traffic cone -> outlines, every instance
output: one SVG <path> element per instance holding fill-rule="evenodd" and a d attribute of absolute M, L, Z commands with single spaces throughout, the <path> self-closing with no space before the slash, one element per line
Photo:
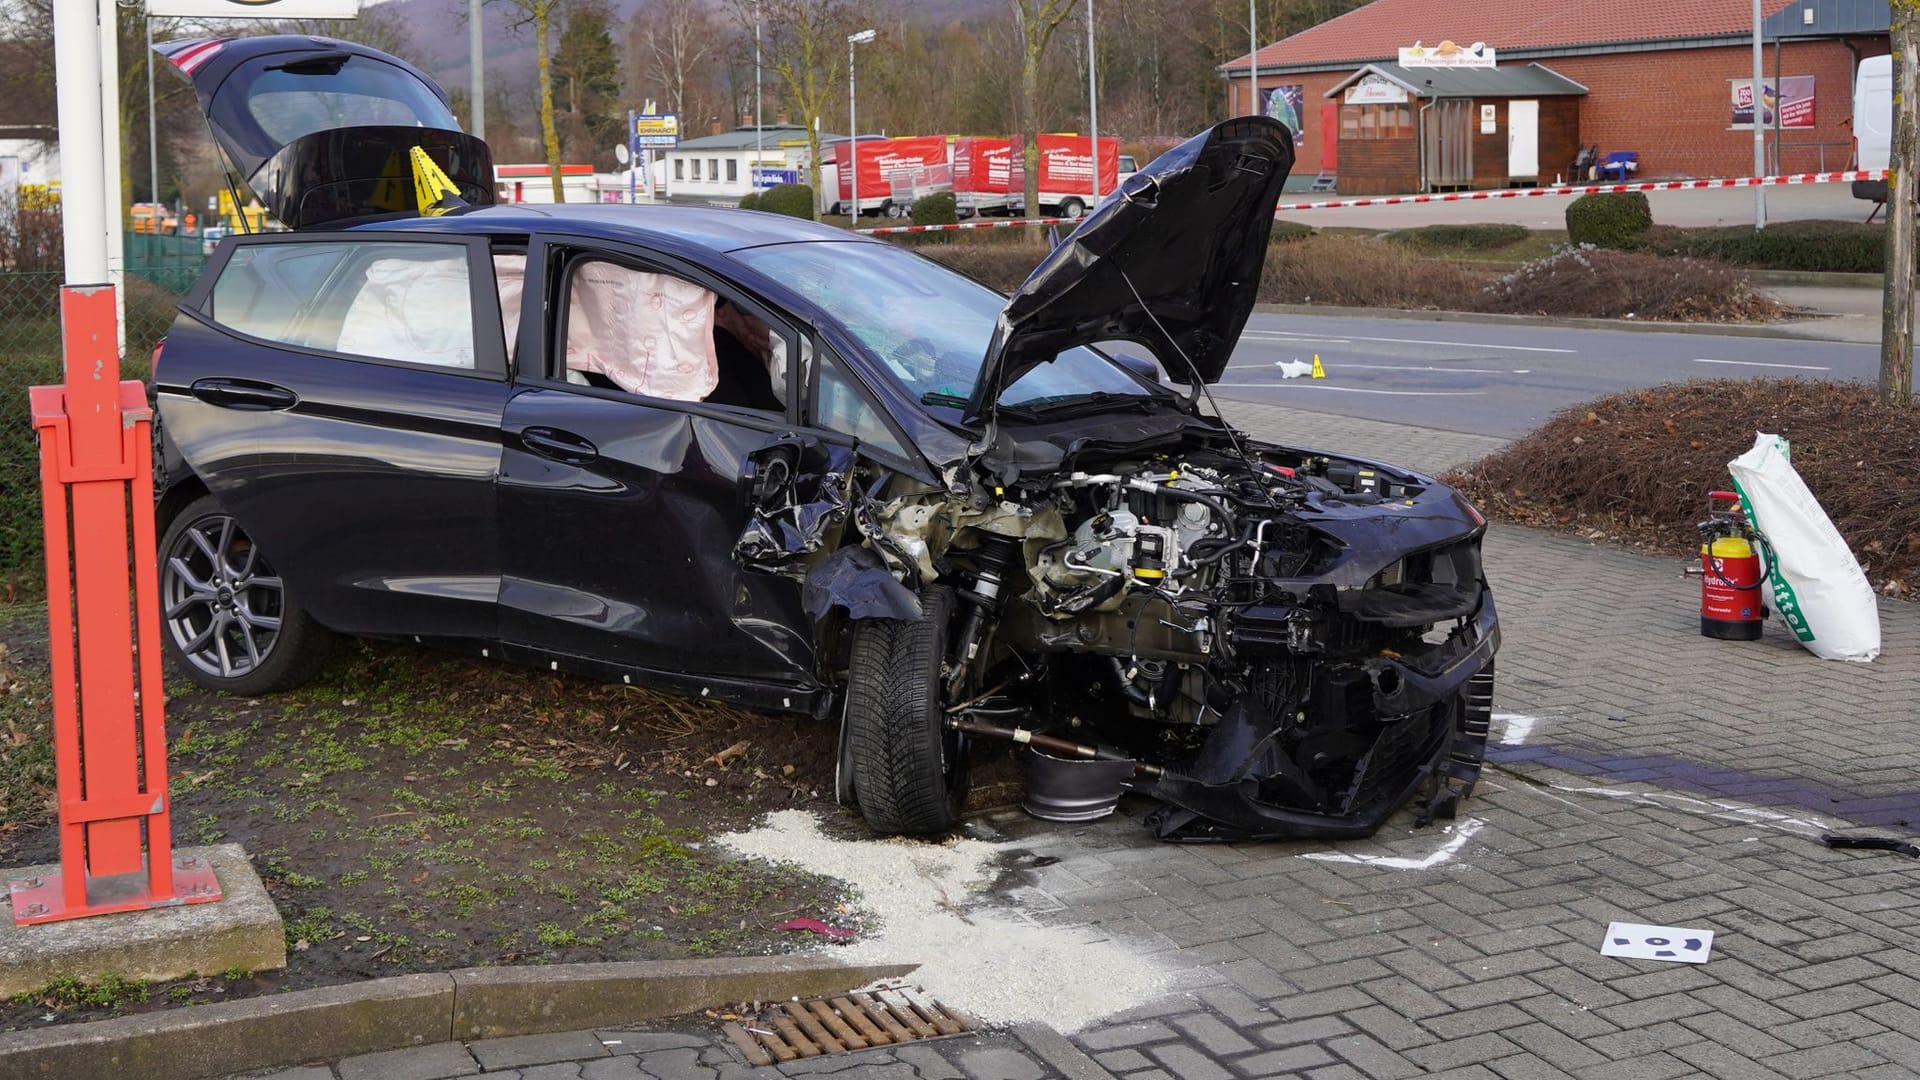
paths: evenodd
<path fill-rule="evenodd" d="M 1310 377 L 1313 379 L 1323 379 L 1327 377 L 1319 355 L 1316 353 L 1313 357 L 1311 373 Z"/>

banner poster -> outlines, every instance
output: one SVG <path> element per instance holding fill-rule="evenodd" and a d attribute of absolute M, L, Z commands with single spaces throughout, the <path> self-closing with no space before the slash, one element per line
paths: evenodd
<path fill-rule="evenodd" d="M 1293 132 L 1296 146 L 1304 145 L 1305 139 L 1302 122 L 1304 93 L 1304 85 L 1293 84 L 1262 89 L 1262 115 L 1282 122 Z"/>
<path fill-rule="evenodd" d="M 1775 111 L 1779 112 L 1779 127 L 1786 129 L 1809 129 L 1815 127 L 1815 76 L 1795 76 L 1780 79 L 1777 89 L 1774 80 L 1763 80 L 1762 125 L 1770 128 L 1775 126 Z M 1750 129 L 1753 121 L 1752 79 L 1736 79 L 1731 81 L 1731 127 Z"/>

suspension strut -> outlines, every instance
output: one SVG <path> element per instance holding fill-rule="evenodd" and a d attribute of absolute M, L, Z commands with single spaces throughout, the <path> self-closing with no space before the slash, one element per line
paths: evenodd
<path fill-rule="evenodd" d="M 983 533 L 981 546 L 974 554 L 975 571 L 972 589 L 959 590 L 959 596 L 968 602 L 968 609 L 952 646 L 945 689 L 948 699 L 957 698 L 966 683 L 966 678 L 1005 605 L 1004 591 L 1006 576 L 1020 565 L 1020 543 L 1015 538 Z"/>

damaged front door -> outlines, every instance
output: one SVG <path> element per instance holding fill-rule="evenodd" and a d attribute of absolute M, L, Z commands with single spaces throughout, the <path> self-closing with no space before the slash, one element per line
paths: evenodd
<path fill-rule="evenodd" d="M 749 458 L 765 448 L 792 442 L 795 425 L 763 353 L 750 355 L 734 334 L 719 283 L 683 267 L 537 244 L 529 259 L 528 294 L 544 296 L 556 322 L 537 355 L 522 355 L 518 391 L 506 409 L 500 497 L 505 573 L 501 596 L 503 636 L 561 665 L 598 664 L 653 681 L 773 708 L 810 709 L 821 690 L 815 679 L 812 623 L 802 613 L 797 579 L 748 571 L 733 556 L 753 517 L 746 474 Z M 666 311 L 658 334 L 649 332 L 649 311 Z M 756 307 L 762 333 L 770 325 Z"/>

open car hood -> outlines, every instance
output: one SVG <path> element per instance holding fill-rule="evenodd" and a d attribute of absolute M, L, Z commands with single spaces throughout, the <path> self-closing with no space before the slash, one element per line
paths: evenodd
<path fill-rule="evenodd" d="M 1293 133 L 1281 123 L 1261 116 L 1228 120 L 1174 148 L 1131 177 L 1041 262 L 1004 308 L 968 406 L 969 418 L 989 413 L 1003 391 L 1032 368 L 1075 346 L 1120 339 L 1136 341 L 1151 350 L 1170 380 L 1181 383 L 1218 381 L 1255 302 L 1278 197 L 1295 160 Z"/>
<path fill-rule="evenodd" d="M 154 51 L 190 82 L 213 135 L 238 176 L 276 219 L 291 229 L 313 228 L 353 218 L 419 211 L 410 151 L 421 147 L 472 206 L 494 203 L 491 153 L 484 142 L 459 130 L 443 90 L 420 70 L 390 55 L 353 43 L 317 37 L 286 35 L 240 38 L 211 38 L 156 44 Z"/>

